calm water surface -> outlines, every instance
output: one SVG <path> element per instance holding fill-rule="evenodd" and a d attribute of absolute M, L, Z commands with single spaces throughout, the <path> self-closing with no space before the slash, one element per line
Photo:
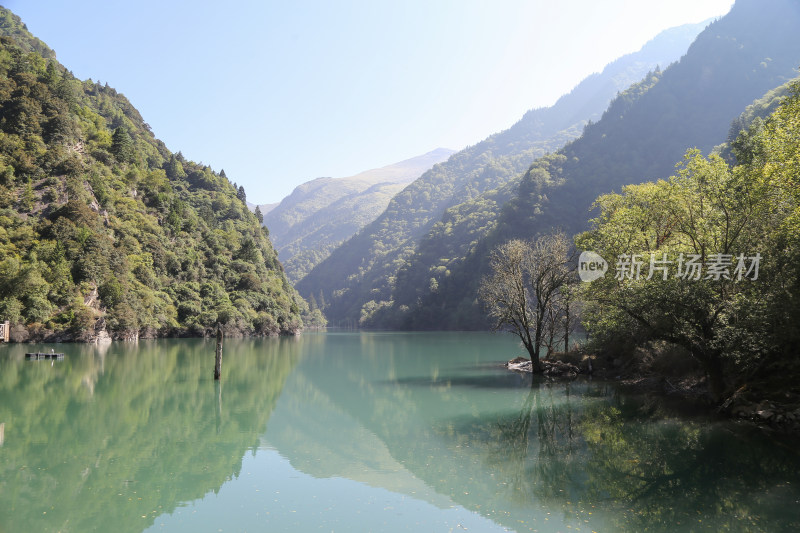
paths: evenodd
<path fill-rule="evenodd" d="M 480 334 L 311 333 L 296 339 L 226 340 L 221 385 L 212 381 L 214 343 L 200 340 L 163 340 L 95 347 L 78 345 L 0 346 L 0 532 L 403 531 L 795 531 L 800 529 L 800 459 L 798 442 L 725 421 L 674 414 L 646 399 L 620 395 L 611 385 L 595 382 L 533 383 L 496 365 L 521 353 L 511 336 Z M 67 354 L 65 361 L 25 361 L 24 352 L 54 348 Z"/>

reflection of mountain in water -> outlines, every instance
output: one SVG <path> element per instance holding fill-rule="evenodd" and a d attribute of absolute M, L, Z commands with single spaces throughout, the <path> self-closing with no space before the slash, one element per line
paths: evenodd
<path fill-rule="evenodd" d="M 313 386 L 305 376 L 292 375 L 289 387 L 305 388 L 314 396 L 311 404 L 292 394 L 282 397 L 279 401 L 283 408 L 276 409 L 269 428 L 280 428 L 276 432 L 269 431 L 268 443 L 278 449 L 282 455 L 288 456 L 293 468 L 318 478 L 342 477 L 413 497 L 443 508 L 451 506 L 450 498 L 437 494 L 396 460 L 382 440 L 337 406 L 326 394 L 313 390 Z"/>
<path fill-rule="evenodd" d="M 240 474 L 243 455 L 249 450 L 255 450 L 288 374 L 296 362 L 279 348 L 291 339 L 266 342 L 230 341 L 226 344 L 221 387 L 212 380 L 214 344 L 196 340 L 144 342 L 132 345 L 113 344 L 103 356 L 88 346 L 69 346 L 66 360 L 52 365 L 23 361 L 24 346 L 8 347 L 0 360 L 0 422 L 5 422 L 5 441 L 0 449 L 0 523 L 5 531 L 141 531 L 152 524 L 156 516 L 173 510 L 181 502 L 199 498 Z"/>
<path fill-rule="evenodd" d="M 486 353 L 499 345 L 480 342 L 481 336 L 423 336 L 381 335 L 361 335 L 358 348 L 333 338 L 323 355 L 304 358 L 287 382 L 265 438 L 297 469 L 317 477 L 344 477 L 411 496 L 441 507 L 460 505 L 511 529 L 590 526 L 594 529 L 671 531 L 697 525 L 710 530 L 746 527 L 790 530 L 800 525 L 789 509 L 798 496 L 800 460 L 796 452 L 760 435 L 715 420 L 681 418 L 650 403 L 620 395 L 606 384 L 542 384 L 521 387 L 517 376 L 486 370 Z"/>
<path fill-rule="evenodd" d="M 24 346 L 4 347 L 0 362 L 0 420 L 5 436 L 0 451 L 0 529 L 11 531 L 141 531 L 185 503 L 218 491 L 228 478 L 240 478 L 217 498 L 204 498 L 206 512 L 225 501 L 231 514 L 243 505 L 270 505 L 263 498 L 235 499 L 253 488 L 245 484 L 295 483 L 275 512 L 304 498 L 313 503 L 318 494 L 331 505 L 360 510 L 353 498 L 379 487 L 443 508 L 461 506 L 509 529 L 626 531 L 657 530 L 799 530 L 795 503 L 800 497 L 800 462 L 797 444 L 714 420 L 682 417 L 650 403 L 618 394 L 606 384 L 535 384 L 496 367 L 496 362 L 515 353 L 512 337 L 462 334 L 310 334 L 298 339 L 227 342 L 221 391 L 211 379 L 213 344 L 200 341 L 161 341 L 128 345 L 113 344 L 104 356 L 85 346 L 69 346 L 63 362 L 24 362 Z M 259 446 L 271 446 L 296 469 L 316 477 L 340 477 L 355 480 L 343 494 L 324 493 L 313 479 L 292 481 L 292 471 L 276 475 L 266 452 L 255 454 L 244 472 L 243 455 Z M 327 520 L 324 507 L 303 524 Z M 393 511 L 374 518 L 379 525 L 398 516 Z"/>
<path fill-rule="evenodd" d="M 523 408 L 530 389 L 518 375 L 491 369 L 491 353 L 505 346 L 501 338 L 477 334 L 411 335 L 354 335 L 355 346 L 345 338 L 332 338 L 323 355 L 305 357 L 289 378 L 272 418 L 265 440 L 291 462 L 293 467 L 316 477 L 344 477 L 412 497 L 443 508 L 460 505 L 507 526 L 521 517 L 528 521 L 546 516 L 542 506 L 518 501 L 512 479 L 519 476 L 515 464 L 491 459 L 497 451 L 466 432 L 487 426 L 495 427 L 500 419 Z M 538 443 L 532 438 L 531 449 Z"/>

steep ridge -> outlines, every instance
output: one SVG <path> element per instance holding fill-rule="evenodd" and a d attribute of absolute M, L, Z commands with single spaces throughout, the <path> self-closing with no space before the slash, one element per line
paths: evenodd
<path fill-rule="evenodd" d="M 680 26 L 661 33 L 636 53 L 625 56 L 608 65 L 601 73 L 590 76 L 551 107 L 531 110 L 512 127 L 454 155 L 445 163 L 430 170 L 392 199 L 385 212 L 372 223 L 337 249 L 296 285 L 300 293 L 306 295 L 322 295 L 329 304 L 325 312 L 334 323 L 355 325 L 361 317 L 362 307 L 369 302 L 388 301 L 397 271 L 414 250 L 419 240 L 442 215 L 446 209 L 477 197 L 484 192 L 501 186 L 525 171 L 534 159 L 559 148 L 579 135 L 587 122 L 598 119 L 614 95 L 659 65 L 666 66 L 680 57 L 705 24 Z"/>
<path fill-rule="evenodd" d="M 290 286 L 266 233 L 244 203 L 243 189 L 237 191 L 224 175 L 169 151 L 153 134 L 135 107 L 117 90 L 90 80 L 80 81 L 55 60 L 55 53 L 32 35 L 12 12 L 0 8 L 0 293 L 0 316 L 12 323 L 12 340 L 91 340 L 104 335 L 126 339 L 170 335 L 203 335 L 220 323 L 232 335 L 295 333 L 303 327 L 300 315 L 308 306 Z"/>
<path fill-rule="evenodd" d="M 524 176 L 507 186 L 449 210 L 425 237 L 409 262 L 400 270 L 392 295 L 383 303 L 375 301 L 368 308 L 376 312 L 363 321 L 372 326 L 424 329 L 467 329 L 487 327 L 475 297 L 480 277 L 486 270 L 489 250 L 504 240 L 515 237 L 529 238 L 557 227 L 572 233 L 586 229 L 591 204 L 599 194 L 619 189 L 622 185 L 669 176 L 687 148 L 696 147 L 706 152 L 727 139 L 732 120 L 755 99 L 796 75 L 795 67 L 800 63 L 800 44 L 792 37 L 800 28 L 800 5 L 786 0 L 755 1 L 739 0 L 729 15 L 710 25 L 697 39 L 681 62 L 661 73 L 656 72 L 615 99 L 600 121 L 587 127 L 582 137 L 557 152 L 534 163 Z"/>

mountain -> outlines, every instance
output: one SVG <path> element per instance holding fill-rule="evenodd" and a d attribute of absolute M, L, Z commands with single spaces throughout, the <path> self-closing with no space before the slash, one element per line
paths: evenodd
<path fill-rule="evenodd" d="M 599 122 L 587 126 L 582 136 L 554 154 L 537 160 L 520 179 L 447 211 L 420 242 L 410 259 L 399 268 L 394 285 L 388 290 L 374 292 L 362 315 L 366 324 L 382 327 L 452 329 L 486 328 L 487 324 L 475 298 L 481 276 L 486 273 L 489 250 L 509 238 L 530 238 L 558 227 L 572 234 L 587 229 L 590 208 L 598 195 L 620 189 L 623 185 L 670 176 L 686 150 L 695 146 L 705 153 L 739 130 L 730 133 L 731 123 L 755 98 L 795 77 L 800 58 L 800 43 L 793 37 L 800 29 L 800 4 L 787 0 L 739 0 L 729 13 L 701 33 L 681 61 L 662 72 L 653 72 L 614 100 Z M 746 121 L 747 112 L 738 122 Z"/>
<path fill-rule="evenodd" d="M 276 202 L 274 203 L 266 204 L 262 204 L 258 205 L 262 213 L 262 215 L 265 215 L 271 211 L 280 204 Z M 253 211 L 255 208 L 254 206 Z"/>
<path fill-rule="evenodd" d="M 455 154 L 446 162 L 428 171 L 392 199 L 387 208 L 377 219 L 334 251 L 295 286 L 304 295 L 321 295 L 329 305 L 325 312 L 334 323 L 358 324 L 363 311 L 367 317 L 382 302 L 389 301 L 398 271 L 413 253 L 420 240 L 449 208 L 477 198 L 484 192 L 500 187 L 526 171 L 532 161 L 578 137 L 588 122 L 599 118 L 613 97 L 659 65 L 666 66 L 680 57 L 705 24 L 676 27 L 661 33 L 638 52 L 623 57 L 606 66 L 602 73 L 591 75 L 550 107 L 531 110 L 511 127 Z"/>
<path fill-rule="evenodd" d="M 393 196 L 431 167 L 447 159 L 455 151 L 440 148 L 422 155 L 380 168 L 369 170 L 347 178 L 319 178 L 300 185 L 274 208 L 260 211 L 264 214 L 264 224 L 270 228 L 270 236 L 290 280 L 295 281 L 301 278 L 317 264 L 328 256 L 332 250 L 378 216 L 386 207 Z"/>
<path fill-rule="evenodd" d="M 296 333 L 302 326 L 301 314 L 308 306 L 290 286 L 266 233 L 244 204 L 243 189 L 237 191 L 224 175 L 172 152 L 156 137 L 126 97 L 107 85 L 77 79 L 55 59 L 55 53 L 30 34 L 16 15 L 0 8 L 0 301 L 0 317 L 11 321 L 13 340 L 89 340 L 108 335 L 125 339 L 169 335 L 202 335 L 221 323 L 230 335 Z"/>
<path fill-rule="evenodd" d="M 263 215 L 264 215 L 279 205 L 277 202 L 273 203 L 265 204 L 254 204 L 248 201 L 246 204 L 248 208 L 253 212 L 255 212 L 257 206 Z"/>

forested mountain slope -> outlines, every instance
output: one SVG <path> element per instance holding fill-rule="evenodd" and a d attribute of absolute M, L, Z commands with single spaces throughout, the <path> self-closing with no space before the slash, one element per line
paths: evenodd
<path fill-rule="evenodd" d="M 290 280 L 295 281 L 302 278 L 317 264 L 328 256 L 333 249 L 377 217 L 384 211 L 392 197 L 431 167 L 447 159 L 455 151 L 440 148 L 419 156 L 379 168 L 366 171 L 347 178 L 319 178 L 300 185 L 277 206 L 264 214 L 264 223 L 270 230 L 270 237 Z"/>
<path fill-rule="evenodd" d="M 703 25 L 691 25 L 664 31 L 636 53 L 625 56 L 608 65 L 601 74 L 592 75 L 582 82 L 569 94 L 562 97 L 551 107 L 532 110 L 513 126 L 453 155 L 448 161 L 430 170 L 392 199 L 385 212 L 372 223 L 337 249 L 296 285 L 301 294 L 322 296 L 329 304 L 325 312 L 334 323 L 358 323 L 363 306 L 368 302 L 388 300 L 397 271 L 414 251 L 419 240 L 442 215 L 446 209 L 477 197 L 484 192 L 501 186 L 525 171 L 534 159 L 558 148 L 579 135 L 587 121 L 597 119 L 617 92 L 629 86 L 658 65 L 665 66 L 678 59 L 701 29 Z"/>
<path fill-rule="evenodd" d="M 537 160 L 522 178 L 507 186 L 449 210 L 424 238 L 411 259 L 400 270 L 391 293 L 383 292 L 363 309 L 362 323 L 380 327 L 465 329 L 487 327 L 476 300 L 477 285 L 486 268 L 489 249 L 509 238 L 529 238 L 558 227 L 572 233 L 586 229 L 592 203 L 599 194 L 620 189 L 621 185 L 670 176 L 686 149 L 696 147 L 706 153 L 729 136 L 732 122 L 755 98 L 794 77 L 800 61 L 800 42 L 794 37 L 800 29 L 800 4 L 787 0 L 739 0 L 728 15 L 710 25 L 696 40 L 681 61 L 662 72 L 655 72 L 615 99 L 600 121 L 587 127 L 583 136 L 553 155 Z M 734 123 L 734 137 L 741 122 Z"/>
<path fill-rule="evenodd" d="M 237 191 L 223 174 L 171 152 L 154 135 L 132 103 L 110 86 L 77 79 L 55 60 L 55 53 L 30 34 L 16 15 L 0 8 L 0 261 L 0 318 L 11 320 L 13 340 L 87 340 L 106 333 L 118 338 L 167 335 L 201 335 L 220 322 L 232 334 L 263 334 L 296 333 L 302 326 L 300 312 L 307 307 L 288 283 L 264 229 L 245 206 L 243 190 Z"/>

